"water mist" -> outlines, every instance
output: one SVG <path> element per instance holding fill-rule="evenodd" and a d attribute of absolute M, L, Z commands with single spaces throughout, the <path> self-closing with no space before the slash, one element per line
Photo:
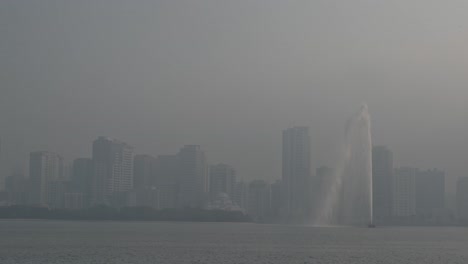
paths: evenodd
<path fill-rule="evenodd" d="M 314 223 L 316 225 L 351 225 L 364 226 L 372 223 L 373 218 L 372 205 L 372 146 L 370 117 L 367 105 L 362 105 L 359 111 L 348 120 L 345 130 L 345 141 L 341 150 L 342 156 L 334 169 L 334 173 L 327 178 L 321 187 L 324 191 L 318 206 Z"/>

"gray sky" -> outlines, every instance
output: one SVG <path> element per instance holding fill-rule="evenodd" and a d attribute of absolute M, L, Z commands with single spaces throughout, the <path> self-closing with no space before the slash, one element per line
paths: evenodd
<path fill-rule="evenodd" d="M 184 144 L 201 144 L 206 151 L 210 162 L 224 162 L 235 166 L 241 178 L 279 179 L 281 171 L 281 130 L 293 125 L 311 126 L 313 166 L 332 165 L 336 157 L 337 142 L 342 138 L 345 120 L 366 101 L 372 115 L 374 144 L 386 144 L 393 150 L 396 164 L 428 168 L 437 167 L 445 170 L 451 178 L 468 175 L 468 1 L 413 0 L 295 1 L 266 0 L 262 1 L 183 1 L 135 1 L 111 0 L 43 1 L 0 1 L 0 134 L 3 139 L 8 170 L 26 165 L 28 152 L 41 149 L 59 152 L 69 161 L 77 157 L 90 156 L 92 140 L 101 135 L 116 137 L 134 146 L 137 153 L 162 154 L 174 153 Z"/>

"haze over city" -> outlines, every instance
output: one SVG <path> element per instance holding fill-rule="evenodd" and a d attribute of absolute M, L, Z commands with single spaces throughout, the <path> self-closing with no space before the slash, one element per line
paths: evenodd
<path fill-rule="evenodd" d="M 90 142 L 98 135 L 117 137 L 133 145 L 138 153 L 161 154 L 175 152 L 182 144 L 201 144 L 213 162 L 228 161 L 237 168 L 240 177 L 272 180 L 281 177 L 281 130 L 292 125 L 310 125 L 312 141 L 311 147 L 313 167 L 332 165 L 336 159 L 336 142 L 342 139 L 343 123 L 360 103 L 368 102 L 375 144 L 386 144 L 395 152 L 395 164 L 427 168 L 437 167 L 446 170 L 448 180 L 467 175 L 466 160 L 468 121 L 466 117 L 468 92 L 466 85 L 468 32 L 465 1 L 359 1 L 350 2 L 330 1 L 266 1 L 245 2 L 209 1 L 140 1 L 138 5 L 125 1 L 85 1 L 73 2 L 51 1 L 8 1 L 0 3 L 1 53 L 0 69 L 1 79 L 0 116 L 4 171 L 26 170 L 29 151 L 48 149 L 60 153 L 69 161 L 90 154 Z"/>
<path fill-rule="evenodd" d="M 353 1 L 319 0 L 314 1 L 126 0 L 37 1 L 0 1 L 0 263 L 332 263 L 339 264 L 386 263 L 468 263 L 468 222 L 468 1 L 458 0 L 357 0 Z"/>

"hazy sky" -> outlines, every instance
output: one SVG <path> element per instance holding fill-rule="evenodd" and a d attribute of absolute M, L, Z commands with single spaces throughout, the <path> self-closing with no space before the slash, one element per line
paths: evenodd
<path fill-rule="evenodd" d="M 134 145 L 136 153 L 163 154 L 175 153 L 183 144 L 201 144 L 211 163 L 224 162 L 233 165 L 241 178 L 279 179 L 281 172 L 281 131 L 291 125 L 309 125 L 312 137 L 313 167 L 333 164 L 346 119 L 366 101 L 372 115 L 374 143 L 387 145 L 393 150 L 396 164 L 428 168 L 437 167 L 445 170 L 450 177 L 468 176 L 468 10 L 468 0 L 415 0 L 293 1 L 272 0 L 256 1 L 185 0 L 150 1 L 96 0 L 62 1 L 0 1 L 0 135 L 3 141 L 7 171 L 27 165 L 28 153 L 35 150 L 51 150 L 61 154 L 68 160 L 91 155 L 91 143 L 99 134 L 114 137 Z"/>

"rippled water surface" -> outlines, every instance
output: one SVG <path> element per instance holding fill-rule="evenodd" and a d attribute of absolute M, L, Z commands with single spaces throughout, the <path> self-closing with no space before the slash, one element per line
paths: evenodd
<path fill-rule="evenodd" d="M 322 263 L 370 263 L 374 264 L 399 263 L 468 263 L 468 228 L 434 228 L 430 227 L 380 228 L 375 229 L 334 227 L 320 228 L 315 227 L 225 223 L 183 223 L 129 222 L 73 222 L 51 221 L 0 221 L 0 264 L 19 263 L 211 263 Z"/>

